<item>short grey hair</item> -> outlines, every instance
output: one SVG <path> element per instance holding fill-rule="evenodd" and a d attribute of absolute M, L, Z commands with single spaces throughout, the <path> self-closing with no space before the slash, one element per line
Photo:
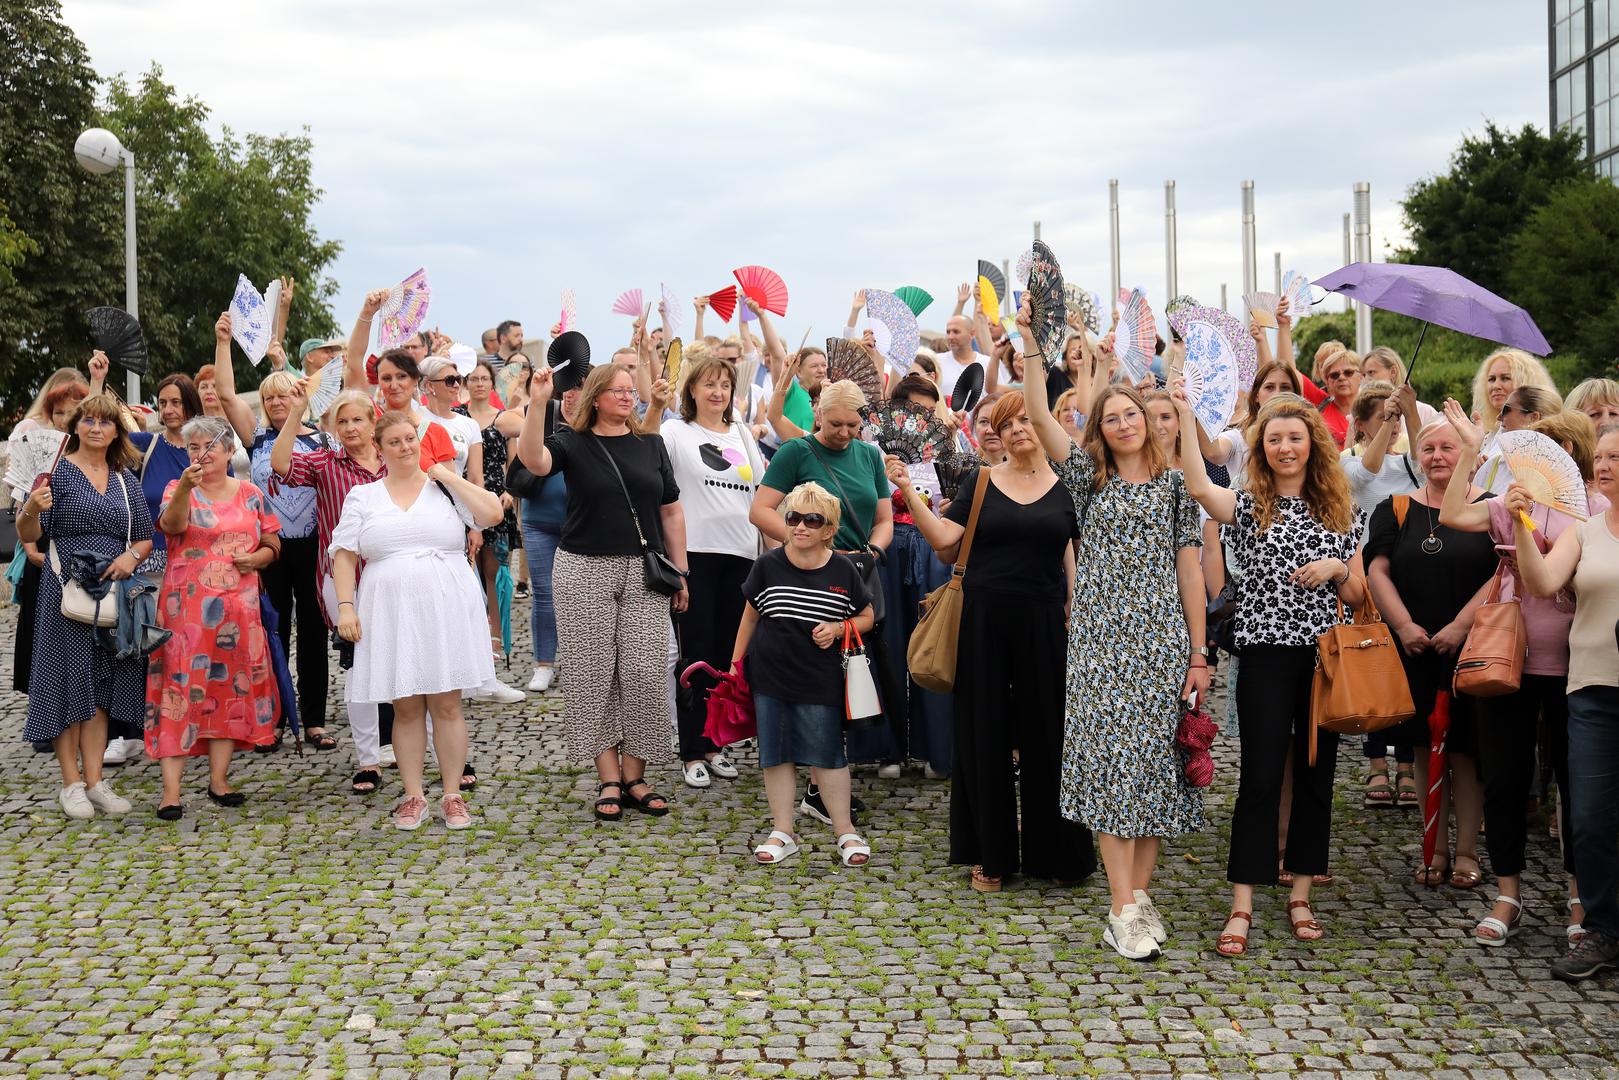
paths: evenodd
<path fill-rule="evenodd" d="M 181 432 L 182 438 L 188 441 L 194 437 L 201 438 L 205 443 L 212 442 L 217 438 L 221 447 L 225 449 L 227 454 L 234 453 L 238 445 L 233 426 L 225 418 L 209 416 L 198 416 L 193 418 L 184 425 Z"/>
<path fill-rule="evenodd" d="M 419 366 L 420 373 L 424 381 L 436 381 L 458 371 L 454 362 L 445 357 L 431 356 L 424 359 Z"/>

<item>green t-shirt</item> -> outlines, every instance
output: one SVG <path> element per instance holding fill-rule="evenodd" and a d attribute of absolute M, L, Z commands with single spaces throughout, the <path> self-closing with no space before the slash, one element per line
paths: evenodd
<path fill-rule="evenodd" d="M 783 415 L 804 432 L 809 432 L 814 429 L 814 408 L 809 393 L 795 380 L 791 385 L 784 400 Z"/>
<path fill-rule="evenodd" d="M 786 494 L 803 482 L 816 481 L 841 501 L 841 520 L 833 545 L 840 550 L 863 550 L 868 541 L 868 531 L 875 525 L 878 501 L 889 498 L 891 491 L 884 469 L 881 453 L 872 445 L 856 440 L 841 451 L 834 451 L 817 441 L 813 449 L 808 444 L 815 436 L 806 436 L 783 443 L 772 458 L 763 480 L 763 485 Z M 827 464 L 834 471 L 847 498 L 840 498 L 839 487 L 827 472 Z"/>

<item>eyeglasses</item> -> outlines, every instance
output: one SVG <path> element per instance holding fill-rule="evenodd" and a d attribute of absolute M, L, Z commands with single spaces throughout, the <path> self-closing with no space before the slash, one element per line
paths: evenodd
<path fill-rule="evenodd" d="M 430 380 L 428 381 L 440 383 L 448 387 L 454 388 L 458 387 L 462 384 L 463 380 L 460 375 L 449 375 L 440 379 Z"/>
<path fill-rule="evenodd" d="M 1107 417 L 1102 420 L 1100 426 L 1106 429 L 1116 429 L 1126 422 L 1134 424 L 1140 421 L 1143 416 L 1140 410 L 1132 408 L 1122 413 Z"/>
<path fill-rule="evenodd" d="M 632 388 L 612 388 L 602 391 L 602 396 L 612 396 L 625 399 L 630 399 L 636 397 L 636 390 Z"/>
<path fill-rule="evenodd" d="M 790 527 L 796 527 L 802 524 L 812 529 L 819 529 L 825 527 L 828 523 L 827 518 L 819 513 L 803 513 L 796 511 L 789 511 L 784 515 L 786 524 Z"/>
<path fill-rule="evenodd" d="M 1328 373 L 1326 377 L 1329 381 L 1337 381 L 1343 379 L 1349 379 L 1358 374 L 1354 369 L 1346 369 L 1339 371 Z"/>
<path fill-rule="evenodd" d="M 1509 402 L 1503 404 L 1499 411 L 1499 416 L 1504 417 L 1510 412 L 1515 411 L 1527 417 L 1532 414 L 1530 411 L 1514 405 Z"/>

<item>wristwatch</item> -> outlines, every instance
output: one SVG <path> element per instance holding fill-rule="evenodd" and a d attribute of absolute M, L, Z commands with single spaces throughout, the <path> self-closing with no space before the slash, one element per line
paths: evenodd
<path fill-rule="evenodd" d="M 1190 648 L 1190 654 L 1199 655 L 1205 658 L 1210 657 L 1211 651 L 1209 647 L 1205 646 L 1195 646 Z"/>

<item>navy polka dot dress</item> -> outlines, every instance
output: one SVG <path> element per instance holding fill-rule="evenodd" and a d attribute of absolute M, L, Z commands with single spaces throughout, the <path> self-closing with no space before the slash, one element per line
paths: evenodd
<path fill-rule="evenodd" d="M 34 648 L 23 737 L 32 742 L 50 742 L 74 724 L 90 719 L 97 707 L 110 715 L 109 737 L 139 738 L 145 717 L 146 659 L 138 657 L 118 662 L 100 647 L 94 627 L 61 616 L 61 583 L 48 565 L 41 574 L 34 627 Z M 99 491 L 72 461 L 62 458 L 51 481 L 53 507 L 41 517 L 45 535 L 61 552 L 92 551 L 114 557 L 126 549 L 126 534 L 132 543 L 152 539 L 152 521 L 138 479 L 129 469 L 109 478 L 106 494 Z"/>

